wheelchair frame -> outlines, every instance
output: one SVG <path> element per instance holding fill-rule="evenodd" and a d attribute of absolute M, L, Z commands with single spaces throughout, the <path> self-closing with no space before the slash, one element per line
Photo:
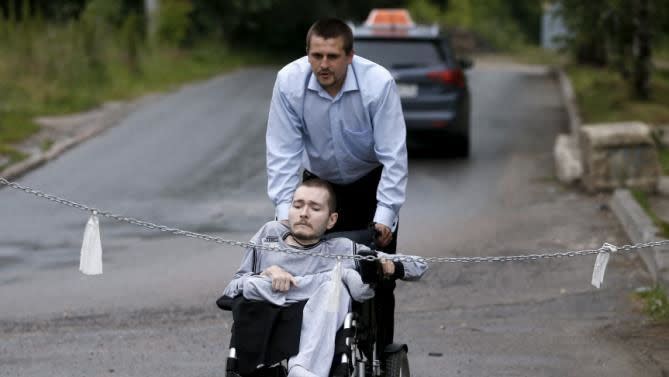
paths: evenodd
<path fill-rule="evenodd" d="M 353 301 L 351 310 L 346 315 L 343 326 L 338 332 L 336 339 L 335 353 L 330 370 L 330 377 L 410 377 L 407 355 L 409 347 L 405 344 L 395 343 L 388 345 L 380 354 L 376 342 L 375 299 L 373 298 L 362 303 Z M 226 364 L 226 377 L 287 377 L 286 359 L 283 364 L 260 368 L 251 374 L 242 376 L 237 371 L 237 360 L 235 347 L 231 344 Z M 381 361 L 385 359 L 385 367 L 381 368 Z"/>
<path fill-rule="evenodd" d="M 345 344 L 345 351 L 341 353 L 335 353 L 335 360 L 339 357 L 339 366 L 333 365 L 330 376 L 337 372 L 336 376 L 357 377 L 377 376 L 396 377 L 409 377 L 410 373 L 407 356 L 408 348 L 407 344 L 394 343 L 387 345 L 380 353 L 377 348 L 375 310 L 375 299 L 373 298 L 362 303 L 354 302 L 352 311 L 347 314 L 342 330 Z M 385 363 L 384 368 L 380 367 L 383 360 Z"/>

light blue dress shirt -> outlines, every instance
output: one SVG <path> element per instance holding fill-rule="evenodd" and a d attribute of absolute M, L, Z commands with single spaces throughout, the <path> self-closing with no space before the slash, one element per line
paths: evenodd
<path fill-rule="evenodd" d="M 400 100 L 393 77 L 386 69 L 364 58 L 355 56 L 347 69 L 345 81 L 339 93 L 334 98 L 317 82 L 306 56 L 289 64 L 278 72 L 270 106 L 266 136 L 267 151 L 268 195 L 276 207 L 276 217 L 280 220 L 287 219 L 294 191 L 300 182 L 300 168 L 304 168 L 324 179 L 337 184 L 347 184 L 356 181 L 378 166 L 384 165 L 377 193 L 377 207 L 373 221 L 384 224 L 394 229 L 400 208 L 404 202 L 408 172 L 406 145 L 406 129 Z"/>

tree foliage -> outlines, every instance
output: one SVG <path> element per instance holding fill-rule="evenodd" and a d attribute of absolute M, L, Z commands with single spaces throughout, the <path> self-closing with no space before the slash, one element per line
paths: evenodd
<path fill-rule="evenodd" d="M 5 18 L 9 18 L 15 15 L 21 20 L 21 9 L 27 8 L 31 9 L 31 15 L 39 14 L 49 21 L 68 21 L 78 18 L 91 2 L 95 2 L 97 0 L 0 0 L 0 14 Z M 121 19 L 133 12 L 142 12 L 144 4 L 144 0 L 107 0 L 101 2 L 95 7 L 103 7 L 118 8 L 122 11 L 116 21 L 120 24 L 124 21 Z"/>
<path fill-rule="evenodd" d="M 510 2 L 503 0 L 488 0 L 484 2 L 469 0 L 321 0 L 158 0 L 160 4 L 156 22 L 157 40 L 186 47 L 203 39 L 210 40 L 215 39 L 236 45 L 265 50 L 303 54 L 305 45 L 304 38 L 307 29 L 316 19 L 326 16 L 333 16 L 358 23 L 364 20 L 371 9 L 393 7 L 410 8 L 417 13 L 417 20 L 437 21 L 445 25 L 472 29 L 491 41 L 496 47 L 507 48 L 513 44 L 538 41 L 541 6 L 541 0 Z M 81 17 L 87 13 L 96 15 L 96 21 L 128 30 L 127 18 L 136 18 L 142 26 L 148 21 L 144 11 L 145 0 L 0 0 L 0 9 L 5 18 L 20 18 L 20 9 L 27 4 L 34 13 L 40 13 L 48 22 L 67 22 Z"/>
<path fill-rule="evenodd" d="M 300 0 L 285 1 L 281 0 L 219 0 L 215 1 L 197 0 L 199 10 L 197 18 L 199 24 L 213 25 L 216 21 L 211 21 L 212 16 L 217 17 L 222 35 L 229 41 L 237 44 L 248 45 L 273 50 L 281 50 L 296 54 L 304 53 L 305 43 L 304 38 L 309 27 L 316 19 L 326 16 L 335 16 L 346 20 L 361 21 L 366 17 L 370 9 L 378 7 L 404 7 L 404 1 L 390 0 L 344 0 L 338 1 L 330 0 L 322 1 Z"/>
<path fill-rule="evenodd" d="M 158 15 L 157 30 L 157 37 L 159 42 L 178 46 L 186 43 L 191 29 L 191 14 L 193 10 L 192 2 L 180 0 L 163 0 L 160 4 Z"/>
<path fill-rule="evenodd" d="M 650 81 L 653 48 L 669 30 L 669 0 L 615 0 L 597 1 L 559 0 L 564 20 L 570 32 L 567 42 L 568 47 L 579 63 L 603 66 L 608 65 L 616 68 L 631 87 L 636 97 L 643 99 L 650 97 Z"/>
<path fill-rule="evenodd" d="M 518 1 L 511 2 L 503 0 L 489 0 L 484 2 L 467 0 L 450 0 L 446 1 L 428 0 L 409 0 L 408 5 L 414 18 L 421 22 L 433 22 L 438 23 L 447 29 L 455 29 L 468 30 L 474 32 L 484 39 L 492 48 L 503 50 L 509 50 L 521 45 L 529 43 L 538 43 L 540 35 L 541 4 L 539 0 Z"/>
<path fill-rule="evenodd" d="M 437 22 L 447 27 L 473 31 L 494 48 L 505 50 L 539 41 L 543 0 L 510 1 L 502 0 L 322 0 L 158 0 L 160 4 L 156 20 L 156 38 L 151 41 L 178 47 L 189 47 L 203 40 L 216 40 L 235 46 L 283 54 L 300 55 L 304 53 L 306 31 L 313 21 L 324 16 L 334 16 L 357 23 L 363 21 L 371 8 L 392 7 L 409 8 L 417 22 Z M 616 68 L 624 78 L 630 82 L 639 97 L 648 97 L 653 48 L 659 44 L 669 45 L 669 0 L 608 0 L 594 1 L 572 0 L 553 0 L 561 5 L 564 19 L 571 32 L 567 41 L 570 50 L 579 62 L 599 66 L 609 65 Z M 62 24 L 82 20 L 89 35 L 82 38 L 82 46 L 93 58 L 96 54 L 95 34 L 115 30 L 128 45 L 128 63 L 135 66 L 138 46 L 146 42 L 146 27 L 145 0 L 0 0 L 0 18 L 20 24 L 26 17 Z M 30 44 L 16 46 L 30 50 Z"/>
<path fill-rule="evenodd" d="M 304 37 L 307 29 L 316 19 L 326 16 L 336 16 L 347 20 L 360 21 L 364 19 L 372 7 L 406 7 L 406 0 L 326 0 L 322 1 L 296 0 L 159 0 L 159 9 L 157 17 L 157 40 L 172 44 L 187 45 L 203 39 L 209 40 L 215 39 L 239 45 L 276 51 L 286 51 L 300 54 L 304 52 Z M 145 22 L 144 0 L 0 0 L 0 15 L 7 19 L 20 19 L 20 9 L 27 4 L 35 12 L 42 14 L 47 20 L 57 22 L 78 19 L 87 13 L 96 15 L 96 23 L 110 24 L 121 29 L 129 17 L 135 17 Z"/>

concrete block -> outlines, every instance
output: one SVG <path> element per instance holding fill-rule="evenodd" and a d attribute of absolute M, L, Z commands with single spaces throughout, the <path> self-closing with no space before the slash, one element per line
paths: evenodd
<path fill-rule="evenodd" d="M 656 191 L 660 170 L 658 156 L 652 136 L 650 127 L 640 122 L 623 122 L 606 124 L 588 125 L 581 127 L 579 141 L 583 167 L 583 175 L 582 180 L 587 190 L 592 192 L 606 190 L 611 190 L 622 187 L 642 189 L 648 191 Z"/>
<path fill-rule="evenodd" d="M 659 177 L 658 182 L 657 191 L 660 195 L 665 196 L 669 196 L 669 176 L 664 176 L 664 175 Z"/>
<path fill-rule="evenodd" d="M 665 282 L 669 282 L 669 247 L 664 246 L 656 248 L 656 261 L 658 268 L 658 279 Z"/>
<path fill-rule="evenodd" d="M 660 126 L 655 126 L 654 129 L 654 133 L 656 137 L 656 141 L 657 139 L 661 145 L 665 147 L 669 147 L 669 125 L 662 125 Z"/>
<path fill-rule="evenodd" d="M 554 156 L 556 167 L 556 174 L 559 181 L 565 183 L 572 183 L 581 178 L 582 172 L 580 152 L 575 138 L 571 135 L 561 134 L 556 139 L 554 150 Z"/>
<path fill-rule="evenodd" d="M 653 248 L 655 259 L 656 266 L 656 270 L 654 278 L 656 282 L 662 283 L 665 287 L 669 287 L 669 245 L 662 245 Z"/>

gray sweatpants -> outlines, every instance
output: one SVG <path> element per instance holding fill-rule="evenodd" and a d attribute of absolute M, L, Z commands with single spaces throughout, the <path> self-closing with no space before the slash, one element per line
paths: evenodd
<path fill-rule="evenodd" d="M 293 287 L 287 292 L 276 292 L 272 290 L 270 278 L 263 276 L 256 276 L 246 279 L 243 286 L 243 296 L 250 300 L 263 300 L 278 305 L 284 305 L 294 302 L 308 300 L 304 308 L 300 339 L 299 353 L 288 360 L 289 377 L 327 377 L 329 372 L 334 352 L 336 331 L 342 326 L 350 305 L 351 297 L 358 301 L 363 301 L 373 297 L 374 292 L 367 284 L 363 284 L 359 274 L 355 271 L 350 269 L 342 269 L 341 282 L 333 283 L 332 272 L 320 273 L 296 278 L 298 287 Z M 335 292 L 336 283 L 340 285 L 337 308 L 330 308 L 332 296 Z M 348 288 L 344 287 L 344 282 Z"/>

